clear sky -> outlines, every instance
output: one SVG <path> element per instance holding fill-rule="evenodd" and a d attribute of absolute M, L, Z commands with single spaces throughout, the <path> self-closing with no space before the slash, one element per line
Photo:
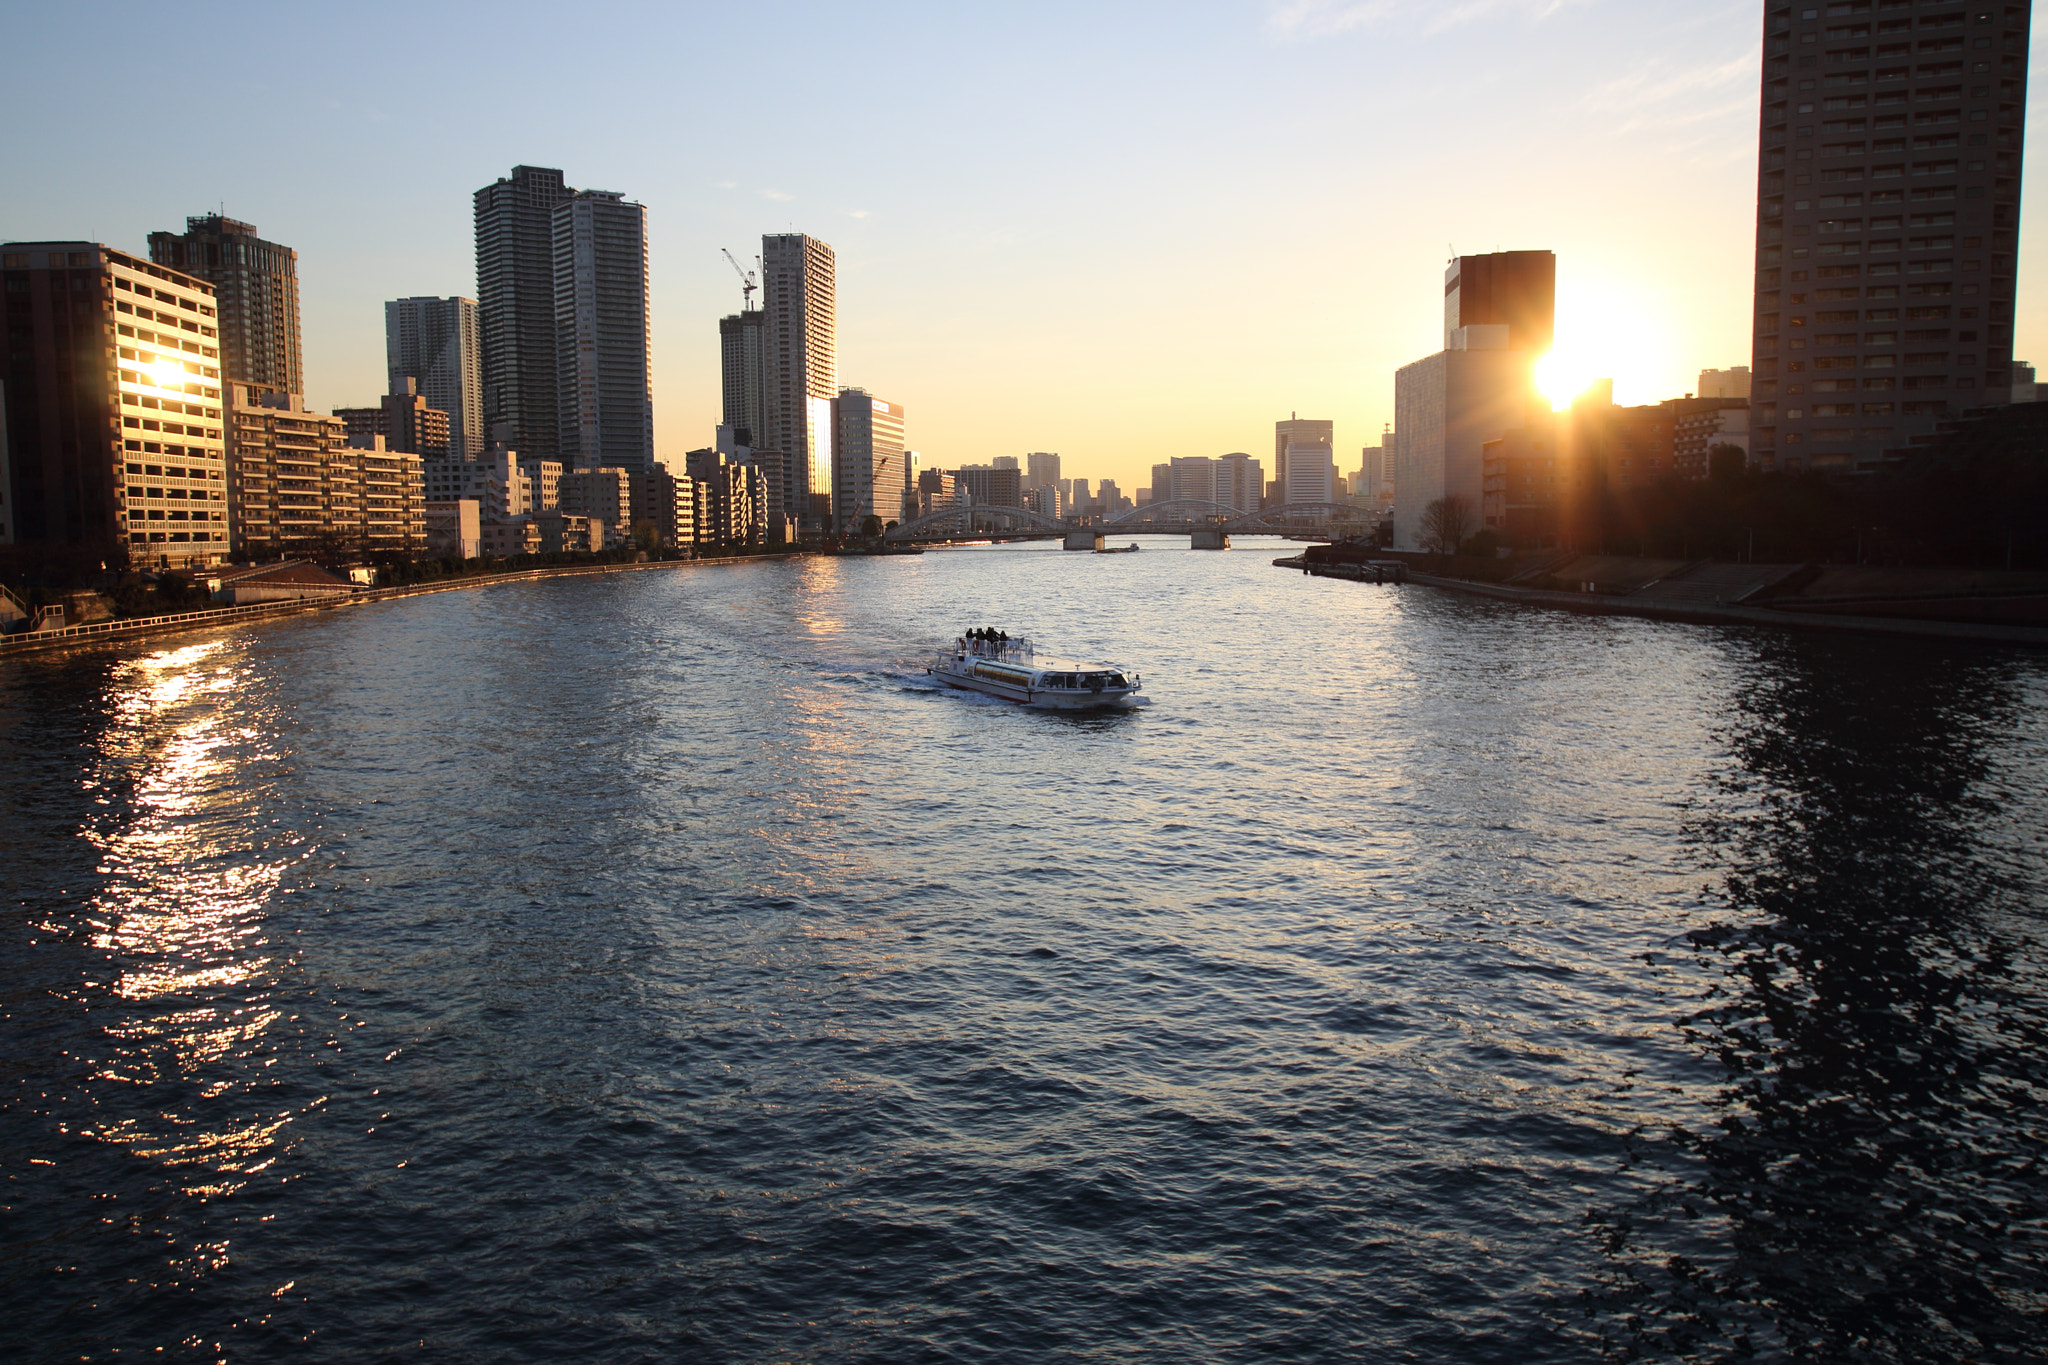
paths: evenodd
<path fill-rule="evenodd" d="M 838 251 L 841 380 L 906 405 L 911 445 L 942 466 L 1056 449 L 1070 475 L 1115 477 L 1131 493 L 1164 458 L 1245 450 L 1270 460 L 1272 421 L 1292 413 L 1335 420 L 1342 468 L 1392 417 L 1392 370 L 1440 346 L 1442 269 L 1450 253 L 1545 247 L 1559 253 L 1559 343 L 1634 404 L 1691 391 L 1700 367 L 1747 364 L 1761 11 L 1758 0 L 1191 0 L 1128 3 L 540 4 L 69 3 L 9 6 L 1 31 L 0 239 L 90 238 L 142 253 L 147 232 L 219 206 L 300 252 L 308 396 L 316 408 L 373 401 L 383 388 L 382 299 L 418 294 L 475 294 L 471 193 L 519 163 L 561 167 L 575 187 L 621 190 L 650 208 L 656 446 L 665 458 L 710 442 L 718 416 L 716 319 L 741 297 L 719 247 L 750 258 L 762 232 L 809 231 Z M 2034 177 L 2023 210 L 2016 354 L 2048 362 L 2048 292 L 2034 216 L 2045 190 Z"/>

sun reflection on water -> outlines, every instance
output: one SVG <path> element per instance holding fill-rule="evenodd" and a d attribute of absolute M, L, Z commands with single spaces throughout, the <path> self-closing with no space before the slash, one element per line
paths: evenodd
<path fill-rule="evenodd" d="M 186 1194 L 208 1197 L 230 1193 L 277 1158 L 292 1114 L 266 1111 L 255 1095 L 283 1010 L 272 999 L 280 962 L 267 935 L 267 908 L 296 852 L 269 853 L 222 838 L 223 830 L 249 828 L 247 814 L 264 801 L 264 788 L 249 775 L 272 757 L 274 728 L 235 723 L 250 701 L 252 674 L 230 641 L 216 640 L 150 654 L 123 664 L 110 682 L 110 722 L 84 780 L 89 789 L 130 791 L 125 817 L 88 825 L 81 833 L 99 852 L 100 888 L 81 908 L 85 942 L 104 955 L 103 979 L 80 982 L 80 998 L 101 1017 L 102 1054 L 89 1059 L 90 1085 L 155 1088 L 161 1100 L 93 1095 L 75 1131 L 180 1172 L 177 1181 Z M 90 1119 L 102 1098 L 125 1116 L 112 1121 Z"/>

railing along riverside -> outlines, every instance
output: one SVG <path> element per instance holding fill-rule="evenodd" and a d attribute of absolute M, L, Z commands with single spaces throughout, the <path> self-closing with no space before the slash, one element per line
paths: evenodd
<path fill-rule="evenodd" d="M 736 556 L 705 559 L 651 561 L 646 563 L 561 566 L 478 575 L 320 597 L 289 600 L 125 620 L 118 620 L 0 636 L 0 657 L 68 643 L 85 643 L 285 615 L 486 585 L 553 577 L 746 562 L 765 556 Z"/>

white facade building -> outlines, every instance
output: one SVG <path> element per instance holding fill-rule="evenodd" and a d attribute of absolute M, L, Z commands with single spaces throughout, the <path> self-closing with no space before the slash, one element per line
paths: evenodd
<path fill-rule="evenodd" d="M 1465 500 L 1473 530 L 1479 528 L 1484 496 L 1483 445 L 1549 408 L 1537 397 L 1534 381 L 1535 353 L 1508 347 L 1507 325 L 1474 325 L 1455 329 L 1452 347 L 1396 371 L 1394 549 L 1422 550 L 1419 533 L 1423 512 L 1432 501 L 1452 495 Z"/>

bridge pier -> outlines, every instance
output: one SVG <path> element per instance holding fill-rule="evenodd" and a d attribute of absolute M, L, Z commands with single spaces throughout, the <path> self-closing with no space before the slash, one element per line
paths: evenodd
<path fill-rule="evenodd" d="M 1069 530 L 1064 536 L 1063 549 L 1070 551 L 1100 551 L 1103 547 L 1105 539 L 1102 530 L 1090 528 Z"/>
<path fill-rule="evenodd" d="M 1226 550 L 1231 548 L 1228 534 L 1219 529 L 1198 529 L 1191 532 L 1191 549 L 1204 550 Z"/>

